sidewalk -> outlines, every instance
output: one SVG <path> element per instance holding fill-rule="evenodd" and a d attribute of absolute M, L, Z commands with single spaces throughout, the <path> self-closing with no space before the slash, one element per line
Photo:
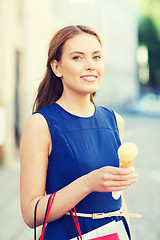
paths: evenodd
<path fill-rule="evenodd" d="M 31 229 L 25 225 L 22 218 L 20 208 L 20 201 L 19 186 L 20 182 L 19 180 L 20 176 L 19 165 L 18 159 L 14 165 L 6 168 L 2 167 L 0 169 L 0 193 L 1 191 L 0 200 L 0 239 L 3 240 L 32 240 L 33 238 L 33 229 Z"/>

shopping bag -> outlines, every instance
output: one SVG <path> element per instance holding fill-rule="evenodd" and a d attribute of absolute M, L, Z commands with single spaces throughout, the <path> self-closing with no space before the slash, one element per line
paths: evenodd
<path fill-rule="evenodd" d="M 119 238 L 117 233 L 112 233 L 114 234 L 111 234 L 104 236 L 96 238 L 90 239 L 91 240 L 120 240 L 120 238 Z"/>
<path fill-rule="evenodd" d="M 78 219 L 77 217 L 75 207 L 74 209 L 74 215 L 72 210 L 72 213 L 71 211 L 73 219 L 79 235 L 78 239 L 83 240 L 92 240 L 97 239 L 95 240 L 106 239 L 110 239 L 114 240 L 113 236 L 114 238 L 115 236 L 115 240 L 129 240 L 128 236 L 126 231 L 122 220 L 118 221 L 119 222 L 113 221 L 104 225 L 89 232 L 82 235 L 81 233 L 79 224 Z M 77 236 L 76 238 L 72 238 L 69 240 L 77 240 Z"/>

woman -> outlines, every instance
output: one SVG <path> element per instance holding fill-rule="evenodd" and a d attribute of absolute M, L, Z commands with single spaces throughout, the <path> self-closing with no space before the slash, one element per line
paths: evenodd
<path fill-rule="evenodd" d="M 48 55 L 47 69 L 44 78 L 40 84 L 34 105 L 33 114 L 27 121 L 22 135 L 20 151 L 21 157 L 21 207 L 24 220 L 31 229 L 34 225 L 34 209 L 37 201 L 40 199 L 37 210 L 37 226 L 43 224 L 44 215 L 48 199 L 50 194 L 57 191 L 55 198 L 49 217 L 44 239 L 50 240 L 51 239 L 69 239 L 68 234 L 62 223 L 62 218 L 72 236 L 76 236 L 72 220 L 66 213 L 75 206 L 77 213 L 86 213 L 88 214 L 113 212 L 125 207 L 125 203 L 121 199 L 115 200 L 112 196 L 112 191 L 118 191 L 126 189 L 132 184 L 136 182 L 136 175 L 133 168 L 127 169 L 120 169 L 117 154 L 117 150 L 121 143 L 123 136 L 123 120 L 121 116 L 108 109 L 94 105 L 94 96 L 100 84 L 104 69 L 102 54 L 102 46 L 100 38 L 93 30 L 85 26 L 68 26 L 58 31 L 51 40 Z M 83 234 L 114 220 L 118 221 L 123 220 L 128 235 L 130 235 L 127 223 L 123 216 L 114 217 L 99 219 L 94 219 L 86 217 L 79 217 L 80 228 Z"/>

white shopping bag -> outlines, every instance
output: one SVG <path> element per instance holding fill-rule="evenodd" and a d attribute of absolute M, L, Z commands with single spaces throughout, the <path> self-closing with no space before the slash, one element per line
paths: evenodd
<path fill-rule="evenodd" d="M 113 221 L 111 222 L 93 230 L 87 233 L 82 235 L 82 239 L 84 240 L 88 240 L 93 238 L 105 236 L 105 235 L 110 234 L 117 233 L 120 240 L 129 240 L 128 236 L 125 229 L 123 222 L 121 221 L 115 222 L 117 221 Z M 72 240 L 77 240 L 77 236 L 76 238 L 69 239 Z M 80 240 L 80 237 L 79 238 Z"/>

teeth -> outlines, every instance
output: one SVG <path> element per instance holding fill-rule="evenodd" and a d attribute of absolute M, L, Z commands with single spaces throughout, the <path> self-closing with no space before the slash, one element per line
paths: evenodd
<path fill-rule="evenodd" d="M 81 78 L 85 81 L 92 82 L 93 81 L 94 82 L 97 78 L 97 76 L 82 76 Z"/>
<path fill-rule="evenodd" d="M 86 78 L 97 78 L 94 76 L 83 76 Z"/>
<path fill-rule="evenodd" d="M 97 78 L 93 76 L 85 76 L 83 77 L 82 78 L 90 80 L 88 79 L 92 80 L 95 80 Z"/>

